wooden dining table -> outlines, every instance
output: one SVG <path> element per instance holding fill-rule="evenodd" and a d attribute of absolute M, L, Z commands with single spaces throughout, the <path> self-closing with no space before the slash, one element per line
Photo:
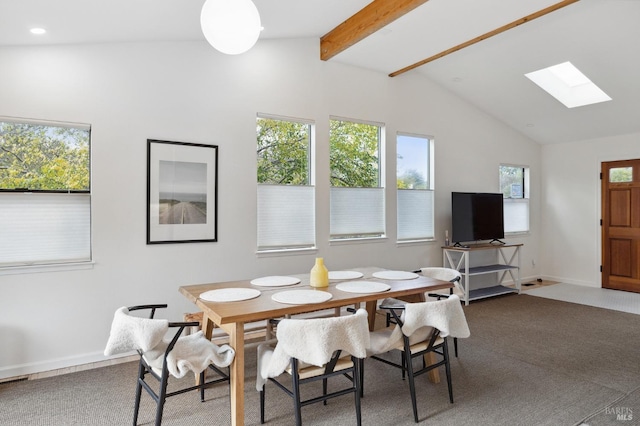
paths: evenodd
<path fill-rule="evenodd" d="M 230 378 L 231 422 L 233 426 L 244 426 L 245 334 L 245 324 L 293 315 L 357 305 L 365 302 L 368 313 L 369 327 L 373 331 L 378 300 L 391 297 L 413 302 L 425 300 L 425 293 L 436 290 L 451 288 L 452 283 L 422 276 L 399 279 L 380 279 L 373 276 L 374 272 L 385 271 L 381 268 L 369 267 L 349 269 L 363 274 L 362 278 L 345 280 L 330 280 L 329 286 L 324 288 L 314 288 L 309 286 L 309 274 L 292 275 L 288 277 L 298 278 L 300 282 L 292 285 L 273 287 L 258 286 L 251 284 L 251 279 L 235 281 L 180 286 L 179 291 L 203 312 L 202 330 L 207 338 L 211 339 L 214 326 L 218 326 L 229 335 L 229 344 L 235 351 L 235 357 L 230 369 Z M 288 304 L 273 300 L 272 296 L 280 292 L 301 289 L 331 293 L 331 299 L 319 303 Z M 204 300 L 199 296 L 206 292 L 219 289 L 256 289 L 260 291 L 259 296 L 246 300 L 227 302 L 213 302 Z M 338 289 L 337 285 L 347 281 L 371 281 L 389 285 L 389 290 L 373 293 L 354 293 Z M 436 368 L 430 377 L 432 381 L 439 381 Z"/>

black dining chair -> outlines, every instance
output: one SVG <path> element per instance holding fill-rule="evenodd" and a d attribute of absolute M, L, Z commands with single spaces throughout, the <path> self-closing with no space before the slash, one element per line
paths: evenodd
<path fill-rule="evenodd" d="M 370 358 L 402 370 L 402 378 L 408 377 L 414 418 L 415 422 L 419 422 L 418 416 L 416 392 L 416 377 L 444 365 L 445 369 L 450 402 L 453 403 L 450 361 L 447 342 L 448 336 L 463 337 L 469 337 L 469 329 L 459 299 L 457 295 L 452 295 L 448 298 L 438 301 L 432 301 L 416 303 L 408 303 L 394 299 L 385 299 L 379 308 L 389 311 L 394 323 L 387 329 L 371 332 L 370 339 Z M 400 363 L 379 356 L 388 352 L 400 352 Z M 438 360 L 433 364 L 427 365 L 423 356 L 428 354 L 434 354 Z M 414 365 L 414 360 L 422 358 L 422 366 L 417 369 Z"/>
<path fill-rule="evenodd" d="M 362 392 L 363 364 L 369 342 L 368 317 L 366 310 L 360 309 L 354 315 L 326 318 L 294 319 L 283 319 L 278 321 L 276 333 L 277 341 L 275 348 L 267 344 L 261 344 L 258 348 L 258 367 L 256 388 L 260 393 L 260 421 L 265 424 L 266 382 L 273 383 L 293 400 L 295 421 L 296 426 L 302 425 L 302 406 L 320 402 L 327 406 L 327 400 L 352 393 L 354 394 L 357 426 L 361 426 L 361 409 L 360 400 Z M 301 396 L 301 386 L 319 380 L 323 383 L 321 395 L 303 400 Z M 339 390 L 328 392 L 328 380 L 340 377 L 347 377 L 348 386 L 341 386 Z M 291 377 L 290 386 L 278 377 L 285 373 Z"/>
<path fill-rule="evenodd" d="M 186 328 L 197 326 L 197 322 L 170 322 L 166 320 L 153 318 L 157 309 L 166 308 L 167 304 L 151 304 L 120 308 L 115 313 L 110 336 L 105 351 L 105 356 L 135 350 L 139 353 L 139 364 L 134 407 L 133 426 L 137 425 L 142 391 L 143 388 L 156 403 L 155 426 L 161 426 L 164 407 L 167 398 L 197 389 L 200 393 L 200 400 L 204 401 L 205 389 L 222 382 L 231 383 L 228 368 L 235 355 L 233 349 L 227 345 L 218 346 L 205 338 L 201 332 L 183 337 L 183 332 Z M 195 373 L 199 379 L 195 385 L 181 388 L 168 392 L 167 387 L 171 376 L 178 378 L 184 377 L 189 371 Z M 136 311 L 149 311 L 147 319 L 130 314 Z M 169 341 L 164 339 L 165 333 L 172 329 L 177 329 Z M 212 370 L 215 374 L 211 380 L 206 381 L 205 371 Z"/>

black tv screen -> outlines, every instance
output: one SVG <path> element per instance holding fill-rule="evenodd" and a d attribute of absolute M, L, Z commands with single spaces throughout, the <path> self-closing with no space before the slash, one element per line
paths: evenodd
<path fill-rule="evenodd" d="M 456 243 L 486 240 L 498 240 L 504 237 L 504 226 L 503 195 L 500 193 L 486 193 L 452 192 L 452 236 L 451 240 Z"/>

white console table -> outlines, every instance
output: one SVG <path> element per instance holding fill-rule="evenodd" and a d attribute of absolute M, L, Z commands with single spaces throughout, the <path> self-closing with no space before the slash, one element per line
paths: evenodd
<path fill-rule="evenodd" d="M 514 292 L 520 293 L 521 288 L 520 275 L 520 249 L 523 244 L 480 244 L 460 247 L 450 246 L 443 247 L 443 266 L 461 271 L 462 277 L 460 284 L 464 294 L 463 298 L 466 306 L 472 300 L 481 299 Z M 498 263 L 479 266 L 470 266 L 470 253 L 494 249 L 497 253 Z M 470 289 L 471 276 L 495 273 L 497 277 L 496 285 L 482 288 Z M 507 275 L 511 277 L 515 287 L 507 287 L 502 284 Z"/>

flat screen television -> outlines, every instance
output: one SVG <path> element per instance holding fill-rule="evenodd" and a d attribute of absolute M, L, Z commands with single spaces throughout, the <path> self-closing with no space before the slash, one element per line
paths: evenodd
<path fill-rule="evenodd" d="M 500 193 L 482 193 L 460 192 L 452 192 L 452 242 L 459 245 L 463 242 L 474 242 L 486 240 L 493 242 L 504 243 L 499 239 L 504 237 L 504 226 L 503 195 Z"/>

